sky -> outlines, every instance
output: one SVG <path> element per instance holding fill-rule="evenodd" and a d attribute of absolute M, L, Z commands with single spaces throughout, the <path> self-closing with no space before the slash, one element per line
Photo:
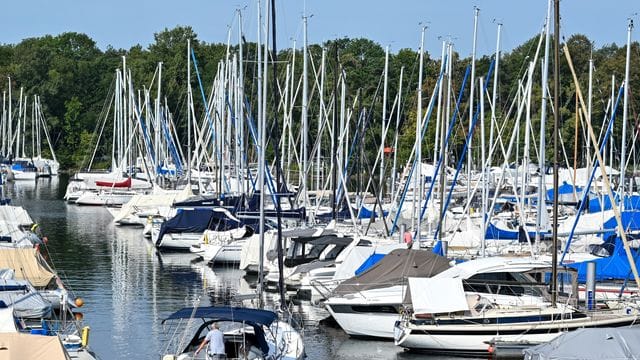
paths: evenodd
<path fill-rule="evenodd" d="M 325 0 L 276 0 L 278 49 L 291 47 L 295 39 L 298 47 L 302 45 L 302 18 L 305 13 L 308 18 L 308 37 L 310 43 L 318 43 L 339 37 L 367 38 L 389 48 L 394 53 L 403 48 L 419 49 L 421 28 L 426 25 L 425 49 L 439 58 L 442 40 L 447 37 L 454 42 L 456 50 L 464 57 L 472 54 L 474 7 L 479 9 L 477 44 L 477 53 L 481 55 L 494 53 L 496 45 L 497 22 L 503 24 L 501 47 L 504 51 L 509 51 L 540 32 L 544 24 L 547 8 L 547 0 Z M 0 11 L 4 14 L 0 23 L 0 43 L 17 43 L 26 38 L 71 31 L 85 33 L 95 40 L 102 50 L 110 46 L 127 49 L 138 43 L 145 47 L 153 42 L 153 33 L 180 25 L 190 25 L 201 40 L 214 43 L 225 42 L 231 28 L 231 43 L 237 43 L 238 25 L 237 10 L 241 10 L 243 30 L 248 41 L 255 41 L 257 30 L 257 0 L 54 0 L 22 0 L 18 1 L 4 1 L 0 6 Z M 588 36 L 597 48 L 613 42 L 623 46 L 626 41 L 628 18 L 640 24 L 640 0 L 562 0 L 560 5 L 561 23 L 561 34 L 566 37 L 579 33 Z M 632 40 L 640 41 L 640 29 L 633 29 Z"/>

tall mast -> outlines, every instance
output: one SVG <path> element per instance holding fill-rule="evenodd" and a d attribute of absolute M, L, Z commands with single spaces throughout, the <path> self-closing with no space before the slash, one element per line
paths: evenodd
<path fill-rule="evenodd" d="M 548 0 L 547 18 L 545 28 L 545 50 L 542 77 L 542 94 L 539 149 L 539 164 L 540 172 L 538 182 L 538 200 L 536 227 L 535 243 L 540 245 L 541 235 L 542 210 L 547 212 L 544 199 L 545 190 L 544 185 L 546 163 L 545 159 L 546 145 L 545 137 L 546 131 L 545 127 L 548 97 L 548 78 L 550 35 L 551 10 L 552 0 Z M 554 107 L 555 111 L 559 109 Z"/>
<path fill-rule="evenodd" d="M 421 37 L 419 65 L 419 73 L 417 91 L 417 105 L 416 128 L 415 132 L 416 134 L 416 165 L 414 179 L 414 186 L 413 207 L 414 214 L 413 218 L 414 224 L 413 230 L 416 235 L 416 241 L 420 241 L 420 216 L 419 209 L 421 204 L 423 183 L 422 182 L 422 154 L 421 147 L 422 139 L 421 135 L 422 121 L 422 91 L 423 73 L 424 51 L 424 41 L 426 26 L 422 28 Z"/>
<path fill-rule="evenodd" d="M 338 73 L 339 69 L 338 52 L 338 45 L 337 41 L 334 41 L 334 72 L 333 70 L 334 79 L 333 114 L 331 144 L 332 148 L 331 158 L 332 164 L 331 184 L 332 188 L 332 217 L 333 221 L 337 221 L 337 175 L 339 163 L 337 154 L 338 152 L 338 97 L 339 84 L 338 83 L 339 77 Z"/>
<path fill-rule="evenodd" d="M 19 96 L 20 100 L 19 104 L 18 121 L 17 125 L 15 154 L 16 158 L 21 156 L 20 150 L 21 138 L 20 134 L 21 128 L 21 123 L 23 107 L 23 87 L 21 87 Z"/>
<path fill-rule="evenodd" d="M 588 95 L 588 110 L 587 117 L 586 121 L 591 121 L 592 115 L 592 101 L 593 79 L 593 53 L 591 53 L 589 64 L 589 72 Z M 587 141 L 586 152 L 586 167 L 587 169 L 586 174 L 591 174 L 591 163 L 590 148 Z M 602 155 L 606 158 L 606 153 Z"/>
<path fill-rule="evenodd" d="M 472 130 L 474 103 L 475 74 L 475 60 L 476 54 L 477 32 L 477 28 L 479 12 L 480 8 L 474 7 L 474 19 L 473 40 L 471 64 L 470 92 L 469 109 L 469 132 L 473 131 Z M 471 191 L 471 178 L 472 156 L 472 137 L 469 137 L 469 143 L 467 149 L 467 201 L 470 201 Z"/>
<path fill-rule="evenodd" d="M 318 120 L 317 127 L 317 136 L 320 142 L 320 146 L 317 147 L 317 155 L 316 183 L 315 190 L 318 190 L 322 188 L 321 173 L 322 151 L 321 153 L 322 146 L 321 139 L 322 128 L 322 124 L 325 119 L 326 111 L 324 101 L 324 88 L 326 69 L 326 48 L 323 47 L 322 51 L 321 64 L 321 70 L 320 85 L 319 96 L 320 104 Z M 316 196 L 316 207 L 321 200 L 319 196 Z"/>
<path fill-rule="evenodd" d="M 495 69 L 494 73 L 492 94 L 491 105 L 492 105 L 491 112 L 491 124 L 490 129 L 489 144 L 493 144 L 494 138 L 494 126 L 497 126 L 496 111 L 497 113 L 497 101 L 498 79 L 499 70 L 500 48 L 500 42 L 502 23 L 499 22 L 497 28 L 497 35 L 495 57 Z"/>
<path fill-rule="evenodd" d="M 436 128 L 434 146 L 433 166 L 436 167 L 439 157 L 440 137 L 440 132 L 442 117 L 442 107 L 443 103 L 442 98 L 443 90 L 443 86 L 438 86 L 438 93 L 436 119 Z M 440 72 L 444 74 L 445 60 L 446 44 L 446 40 L 443 40 L 442 43 Z"/>
<path fill-rule="evenodd" d="M 188 62 L 187 67 L 187 124 L 188 131 L 187 154 L 187 172 L 188 170 L 187 179 L 187 185 L 191 190 L 191 159 L 192 155 L 191 150 L 191 104 L 192 100 L 191 81 L 191 43 L 189 38 L 187 41 L 187 58 Z M 221 179 L 217 180 L 221 182 Z"/>
<path fill-rule="evenodd" d="M 158 85 L 156 103 L 156 115 L 155 144 L 155 167 L 154 171 L 157 178 L 159 171 L 160 167 L 159 160 L 160 162 L 160 157 L 159 153 L 161 148 L 160 131 L 162 124 L 161 105 L 162 75 L 162 62 L 158 62 Z"/>
<path fill-rule="evenodd" d="M 553 180 L 554 186 L 553 191 L 554 195 L 553 200 L 553 216 L 552 237 L 553 241 L 552 250 L 552 268 L 551 291 L 552 305 L 554 308 L 557 304 L 557 272 L 558 240 L 558 149 L 558 139 L 560 114 L 559 105 L 559 62 L 560 58 L 559 53 L 559 37 L 560 31 L 559 0 L 554 0 L 554 90 L 554 163 Z"/>
<path fill-rule="evenodd" d="M 3 105 L 2 112 L 3 110 L 2 119 L 2 127 L 1 131 L 2 141 L 2 157 L 6 158 L 7 157 L 6 146 L 6 124 L 7 120 L 6 107 L 6 91 L 3 91 Z"/>
<path fill-rule="evenodd" d="M 621 146 L 620 171 L 620 197 L 624 200 L 625 179 L 626 163 L 626 133 L 628 113 L 629 76 L 630 66 L 630 56 L 631 34 L 633 27 L 633 23 L 632 19 L 628 19 L 627 42 L 626 60 L 625 71 L 624 87 L 623 110 Z M 624 201 L 621 199 L 620 205 L 624 211 Z"/>
<path fill-rule="evenodd" d="M 246 195 L 248 192 L 248 182 L 245 182 L 245 174 L 244 167 L 249 164 L 245 164 L 245 133 L 244 100 L 244 64 L 243 43 L 242 12 L 240 8 L 238 11 L 238 43 L 239 51 L 238 58 L 239 56 L 238 67 L 238 82 L 237 97 L 238 111 L 236 114 L 239 124 L 239 134 L 237 137 L 239 138 L 240 152 L 241 157 L 240 161 L 239 178 L 241 189 Z"/>
<path fill-rule="evenodd" d="M 263 277 L 264 267 L 264 241 L 265 221 L 264 217 L 265 197 L 265 193 L 264 189 L 266 164 L 265 155 L 265 145 L 266 143 L 265 128 L 263 113 L 263 99 L 262 95 L 263 79 L 261 69 L 262 65 L 261 48 L 261 38 L 262 16 L 261 1 L 259 0 L 257 2 L 258 23 L 257 46 L 257 61 L 258 65 L 257 78 L 258 107 L 257 111 L 258 117 L 258 134 L 260 143 L 259 147 L 258 174 L 258 188 L 260 192 L 260 205 L 259 228 L 260 237 L 259 246 L 259 271 L 257 289 L 258 295 L 259 307 L 262 308 L 262 296 L 264 276 Z"/>
<path fill-rule="evenodd" d="M 381 125 L 381 131 L 382 137 L 381 141 L 380 174 L 379 186 L 380 192 L 380 198 L 384 198 L 384 158 L 385 154 L 384 152 L 386 136 L 386 123 L 387 109 L 388 79 L 389 50 L 389 46 L 387 46 L 385 53 L 384 79 L 383 94 L 382 112 Z"/>
<path fill-rule="evenodd" d="M 7 120 L 8 125 L 7 144 L 7 148 L 9 153 L 12 153 L 12 119 L 12 91 L 11 93 L 12 87 L 11 79 L 12 78 L 8 77 L 8 86 L 9 84 L 8 91 L 8 122 Z M 12 157 L 11 155 L 10 158 Z"/>
<path fill-rule="evenodd" d="M 480 98 L 480 120 L 481 154 L 482 184 L 482 214 L 487 214 L 487 179 L 485 147 L 485 118 L 483 82 L 483 78 L 479 76 L 478 82 Z M 482 227 L 481 240 L 481 254 L 484 258 L 486 247 L 485 241 L 486 233 L 486 222 L 483 218 L 481 229 Z"/>
<path fill-rule="evenodd" d="M 307 18 L 306 13 L 303 17 L 303 71 L 302 116 L 302 170 L 301 168 L 302 183 L 301 181 L 303 206 L 308 209 L 307 177 L 308 161 L 308 65 L 307 32 Z M 304 224 L 308 223 L 305 217 Z"/>
<path fill-rule="evenodd" d="M 391 182 L 391 192 L 392 196 L 395 196 L 396 170 L 397 166 L 397 148 L 399 127 L 401 116 L 401 111 L 402 97 L 401 99 L 402 91 L 402 83 L 403 79 L 404 67 L 401 67 L 400 72 L 398 87 L 397 103 L 398 105 L 396 111 L 396 122 L 394 135 L 393 156 L 393 160 Z"/>

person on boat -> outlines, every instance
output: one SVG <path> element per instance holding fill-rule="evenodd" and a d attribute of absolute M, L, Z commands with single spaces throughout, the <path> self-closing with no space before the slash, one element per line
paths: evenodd
<path fill-rule="evenodd" d="M 226 359 L 225 347 L 224 342 L 224 335 L 219 329 L 218 323 L 213 323 L 212 328 L 207 334 L 198 348 L 195 352 L 195 356 L 199 353 L 204 346 L 208 344 L 207 352 L 210 359 L 216 360 L 219 359 Z"/>

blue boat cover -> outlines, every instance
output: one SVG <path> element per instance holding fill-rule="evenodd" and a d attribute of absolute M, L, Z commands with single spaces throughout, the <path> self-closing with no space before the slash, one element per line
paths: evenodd
<path fill-rule="evenodd" d="M 267 354 L 270 350 L 265 338 L 262 326 L 270 326 L 277 318 L 277 314 L 271 311 L 248 308 L 234 307 L 200 307 L 196 309 L 191 308 L 184 308 L 172 314 L 163 321 L 163 323 L 168 320 L 196 318 L 220 321 L 240 322 L 253 326 L 257 340 L 263 353 Z"/>
<path fill-rule="evenodd" d="M 219 321 L 225 321 L 244 322 L 252 324 L 257 324 L 266 326 L 270 326 L 277 318 L 277 314 L 272 311 L 240 307 L 198 307 L 194 313 L 194 308 L 190 307 L 188 308 L 184 308 L 172 314 L 163 321 L 178 319 L 198 318 L 205 319 L 211 319 Z"/>
<path fill-rule="evenodd" d="M 604 196 L 603 199 L 599 197 L 590 198 L 588 206 L 589 206 L 589 212 L 593 213 L 612 209 L 610 198 L 608 196 Z M 630 210 L 640 210 L 640 195 L 631 195 L 624 197 L 624 208 Z M 616 199 L 618 199 L 618 195 L 614 195 Z M 601 200 L 603 201 L 601 205 Z"/>
<path fill-rule="evenodd" d="M 565 181 L 564 180 L 563 184 L 558 187 L 558 192 L 560 199 L 562 199 L 562 195 L 572 195 L 574 192 L 574 188 L 576 194 L 580 195 L 583 189 L 582 187 L 576 186 L 569 184 Z M 551 190 L 547 190 L 547 201 L 553 201 L 554 199 L 553 194 L 554 196 L 554 189 L 549 189 Z"/>
<path fill-rule="evenodd" d="M 157 242 L 159 243 L 165 234 L 172 233 L 201 233 L 207 230 L 211 230 L 224 231 L 240 227 L 241 223 L 226 216 L 224 212 L 207 209 L 181 209 L 174 217 L 162 223 Z"/>
<path fill-rule="evenodd" d="M 358 218 L 361 219 L 371 219 L 373 214 L 373 218 L 377 218 L 379 215 L 379 209 L 375 209 L 377 210 L 372 214 L 373 211 L 364 206 L 361 206 L 359 210 L 360 211 L 356 210 L 358 214 Z M 388 211 L 383 211 L 383 215 L 386 217 L 388 215 Z"/>
<path fill-rule="evenodd" d="M 577 270 L 578 272 L 578 282 L 586 282 L 587 266 L 588 262 L 592 262 L 596 263 L 596 280 L 623 280 L 628 278 L 631 273 L 631 268 L 622 242 L 620 238 L 616 238 L 614 251 L 611 256 L 578 263 L 568 264 L 568 266 Z M 638 251 L 632 249 L 632 253 L 637 266 Z"/>
<path fill-rule="evenodd" d="M 362 273 L 366 271 L 381 260 L 386 254 L 374 253 L 372 254 L 371 254 L 355 272 L 355 276 L 359 276 Z"/>
<path fill-rule="evenodd" d="M 621 221 L 625 232 L 637 230 L 640 230 L 640 211 L 621 211 Z M 606 221 L 603 225 L 603 229 L 617 229 L 617 223 L 615 217 L 611 217 L 610 219 Z M 606 232 L 602 234 L 603 239 L 608 239 L 612 236 L 617 235 L 617 230 L 613 231 Z"/>

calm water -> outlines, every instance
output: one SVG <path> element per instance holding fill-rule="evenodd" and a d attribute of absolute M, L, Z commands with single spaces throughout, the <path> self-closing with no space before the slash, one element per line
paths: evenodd
<path fill-rule="evenodd" d="M 140 229 L 115 227 L 111 215 L 103 207 L 81 207 L 66 204 L 62 199 L 66 186 L 66 177 L 47 179 L 39 179 L 37 183 L 26 182 L 8 183 L 5 188 L 13 203 L 25 207 L 49 240 L 49 258 L 74 294 L 85 299 L 84 313 L 85 323 L 91 327 L 90 345 L 100 359 L 159 359 L 164 349 L 168 332 L 161 324 L 162 319 L 174 311 L 199 301 L 200 306 L 225 303 L 236 294 L 251 294 L 255 285 L 244 279 L 240 270 L 228 268 L 212 268 L 194 260 L 190 254 L 159 254 L 148 240 L 143 238 Z M 315 308 L 304 302 L 294 305 L 293 311 L 304 323 L 303 333 L 308 359 L 414 359 L 426 357 L 405 353 L 391 342 L 352 340 L 339 329 L 318 323 L 328 314 L 322 309 Z"/>

